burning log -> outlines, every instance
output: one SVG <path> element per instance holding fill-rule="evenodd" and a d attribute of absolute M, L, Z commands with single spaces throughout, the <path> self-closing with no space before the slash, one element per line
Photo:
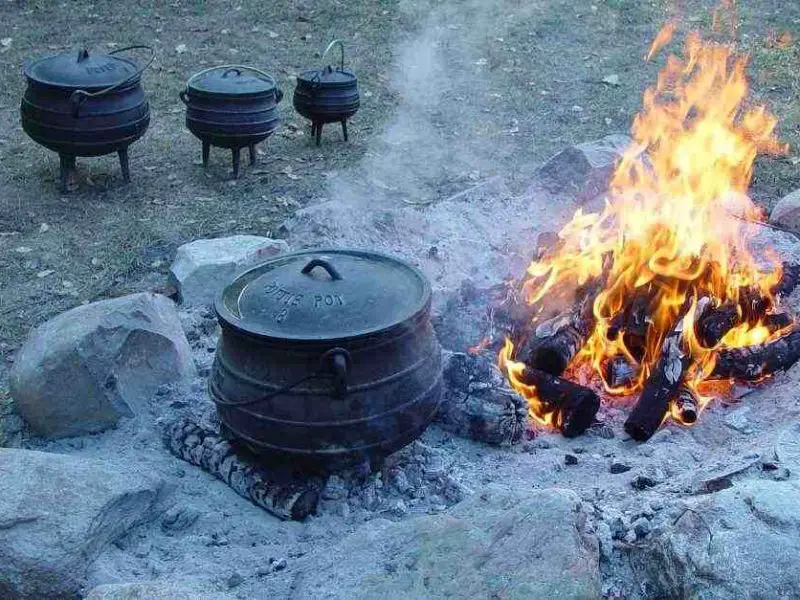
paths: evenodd
<path fill-rule="evenodd" d="M 607 333 L 608 339 L 612 340 L 617 338 L 622 332 L 624 345 L 638 361 L 644 356 L 646 338 L 649 325 L 648 314 L 650 299 L 650 290 L 639 290 L 627 308 L 616 315 L 610 323 Z"/>
<path fill-rule="evenodd" d="M 590 389 L 567 380 L 527 366 L 519 377 L 521 382 L 530 386 L 535 386 L 538 397 L 547 405 L 551 406 L 559 415 L 557 422 L 562 433 L 566 437 L 574 437 L 581 434 L 594 423 L 596 414 L 599 408 L 600 400 L 599 396 Z"/>
<path fill-rule="evenodd" d="M 298 480 L 287 477 L 279 477 L 269 472 L 253 458 L 233 446 L 212 430 L 202 427 L 186 417 L 169 425 L 164 432 L 164 442 L 172 454 L 210 473 L 228 485 L 239 495 L 283 520 L 302 520 L 316 510 L 322 485 L 318 479 Z"/>
<path fill-rule="evenodd" d="M 800 329 L 796 329 L 791 332 L 777 339 L 753 346 L 743 348 L 727 349 L 719 352 L 713 372 L 712 377 L 727 379 L 733 378 L 753 381 L 782 370 L 786 370 L 800 359 Z"/>
<path fill-rule="evenodd" d="M 639 399 L 624 425 L 625 431 L 636 441 L 646 441 L 654 434 L 662 422 L 669 409 L 670 402 L 677 394 L 685 372 L 691 361 L 682 348 L 683 319 L 691 302 L 688 298 L 682 310 L 678 315 L 675 324 L 663 341 L 659 358 L 645 384 Z"/>
<path fill-rule="evenodd" d="M 602 274 L 589 280 L 578 289 L 575 295 L 578 300 L 560 328 L 547 337 L 541 338 L 537 335 L 535 339 L 527 343 L 528 351 L 526 356 L 518 354 L 518 358 L 528 366 L 555 376 L 560 376 L 585 343 L 595 326 L 595 318 L 593 310 L 594 300 L 605 284 L 612 263 L 610 254 L 604 257 Z"/>
<path fill-rule="evenodd" d="M 677 396 L 675 400 L 675 405 L 676 411 L 681 422 L 685 424 L 691 424 L 697 421 L 698 414 L 698 404 L 697 399 L 694 393 L 686 384 L 680 386 Z"/>

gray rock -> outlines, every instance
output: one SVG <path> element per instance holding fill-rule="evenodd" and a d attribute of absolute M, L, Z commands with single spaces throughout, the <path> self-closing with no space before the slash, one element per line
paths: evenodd
<path fill-rule="evenodd" d="M 645 517 L 640 517 L 633 522 L 632 527 L 637 539 L 640 539 L 646 537 L 650 533 L 651 529 L 651 525 L 649 520 Z"/>
<path fill-rule="evenodd" d="M 613 536 L 609 524 L 604 521 L 600 521 L 596 526 L 596 533 L 599 543 L 600 552 L 603 559 L 608 560 L 612 557 L 613 551 Z"/>
<path fill-rule="evenodd" d="M 619 462 L 614 462 L 610 465 L 609 472 L 612 474 L 619 474 L 624 473 L 631 470 L 631 466 L 625 463 Z"/>
<path fill-rule="evenodd" d="M 627 135 L 613 134 L 600 139 L 569 147 L 552 157 L 537 170 L 537 182 L 550 193 L 567 194 L 583 202 L 590 200 L 605 191 L 615 167 L 621 156 L 632 140 Z"/>
<path fill-rule="evenodd" d="M 92 589 L 85 598 L 85 600 L 233 600 L 237 597 L 233 594 L 219 591 L 213 583 L 199 580 L 190 580 L 186 581 L 156 581 L 102 585 Z"/>
<path fill-rule="evenodd" d="M 193 358 L 172 301 L 163 296 L 151 293 L 141 293 L 77 307 L 46 322 L 32 332 L 20 351 L 10 377 L 10 389 L 18 410 L 37 434 L 50 438 L 67 437 L 102 431 L 115 425 L 121 417 L 128 417 L 140 412 L 159 387 L 166 383 L 185 382 L 196 376 Z"/>
<path fill-rule="evenodd" d="M 178 248 L 175 259 L 170 268 L 170 282 L 178 291 L 182 304 L 189 305 L 212 305 L 217 296 L 233 279 L 240 270 L 290 249 L 285 241 L 250 235 L 236 235 L 228 237 L 209 239 L 201 239 L 185 244 Z"/>
<path fill-rule="evenodd" d="M 136 526 L 153 518 L 162 487 L 162 482 L 112 463 L 79 459 L 64 455 L 13 449 L 0 449 L 0 599 L 75 598 L 84 582 L 88 566 L 108 544 L 120 538 Z"/>
<path fill-rule="evenodd" d="M 739 482 L 733 487 L 711 495 L 699 496 L 688 503 L 673 527 L 654 540 L 644 562 L 652 580 L 658 587 L 659 597 L 674 597 L 698 599 L 794 598 L 800 588 L 800 572 L 797 568 L 797 558 L 800 554 L 800 487 L 790 482 L 774 482 L 766 480 Z"/>
<path fill-rule="evenodd" d="M 786 228 L 795 233 L 800 233 L 800 190 L 796 190 L 785 196 L 775 205 L 771 212 L 769 220 L 770 224 Z"/>
<path fill-rule="evenodd" d="M 747 433 L 753 430 L 749 422 L 747 416 L 751 410 L 751 406 L 744 406 L 726 415 L 724 421 L 727 426 L 742 433 Z"/>
<path fill-rule="evenodd" d="M 299 570 L 294 594 L 303 599 L 352 600 L 382 598 L 397 600 L 453 598 L 556 599 L 601 598 L 599 575 L 599 552 L 597 539 L 588 533 L 580 509 L 580 500 L 574 492 L 564 490 L 516 491 L 490 488 L 457 505 L 445 513 L 414 518 L 394 523 L 380 519 L 370 521 L 335 547 L 318 554 Z"/>

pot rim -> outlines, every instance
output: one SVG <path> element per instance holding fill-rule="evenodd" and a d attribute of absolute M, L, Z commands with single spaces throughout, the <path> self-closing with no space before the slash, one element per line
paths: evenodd
<path fill-rule="evenodd" d="M 251 267 L 241 273 L 217 295 L 214 304 L 214 310 L 220 326 L 254 341 L 280 345 L 290 343 L 297 346 L 320 346 L 346 344 L 381 337 L 390 337 L 417 328 L 420 323 L 429 319 L 432 302 L 432 290 L 430 282 L 420 269 L 391 255 L 362 249 L 344 248 L 319 248 L 281 254 Z M 227 293 L 233 284 L 239 281 L 249 273 L 262 269 L 264 265 L 282 260 L 289 256 L 296 257 L 310 255 L 343 253 L 381 260 L 387 260 L 401 265 L 412 273 L 419 281 L 422 287 L 422 299 L 418 308 L 400 320 L 387 326 L 366 328 L 336 337 L 286 334 L 277 335 L 238 325 L 239 318 L 228 309 L 224 301 Z"/>

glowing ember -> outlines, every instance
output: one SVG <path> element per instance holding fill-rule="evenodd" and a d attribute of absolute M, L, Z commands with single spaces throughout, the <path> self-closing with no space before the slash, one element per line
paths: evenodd
<path fill-rule="evenodd" d="M 783 153 L 788 149 L 775 138 L 776 118 L 764 107 L 747 103 L 746 57 L 737 54 L 732 46 L 702 40 L 698 33 L 688 34 L 683 57 L 669 56 L 655 86 L 644 92 L 644 108 L 636 117 L 632 129 L 633 141 L 614 173 L 606 206 L 600 214 L 584 214 L 580 209 L 559 234 L 561 243 L 552 253 L 530 264 L 522 289 L 525 302 L 538 306 L 601 277 L 600 293 L 594 296 L 592 330 L 569 366 L 568 375 L 601 383 L 610 396 L 626 396 L 641 392 L 664 351 L 663 344 L 678 322 L 682 322 L 681 348 L 692 362 L 681 376 L 682 394 L 696 401 L 698 413 L 721 387 L 708 382 L 719 350 L 754 345 L 786 333 L 786 327 L 770 328 L 762 322 L 775 307 L 774 289 L 781 277 L 781 268 L 774 256 L 753 256 L 749 249 L 748 220 L 760 220 L 762 215 L 747 194 L 757 153 Z M 525 367 L 513 342 L 508 340 L 500 353 L 499 363 L 513 387 L 529 401 L 533 417 L 541 424 L 558 427 L 559 412 L 538 397 L 535 388 L 520 379 Z M 698 321 L 711 311 L 723 311 L 729 307 L 735 321 L 709 346 L 697 333 Z M 619 359 L 631 364 L 635 376 L 622 385 L 608 381 L 608 362 Z M 670 23 L 660 32 L 647 56 L 648 60 L 675 35 L 675 23 Z M 692 416 L 681 419 L 677 399 L 673 399 L 671 417 L 692 422 Z M 536 315 L 527 330 L 528 337 L 546 316 Z M 636 332 L 630 324 L 637 306 L 641 309 Z M 526 336 L 517 337 L 519 347 Z"/>

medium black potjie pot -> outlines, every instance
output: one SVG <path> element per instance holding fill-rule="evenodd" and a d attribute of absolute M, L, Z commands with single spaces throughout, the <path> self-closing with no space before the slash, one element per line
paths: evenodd
<path fill-rule="evenodd" d="M 21 104 L 21 120 L 24 131 L 36 142 L 58 153 L 60 157 L 62 190 L 66 191 L 75 168 L 75 158 L 97 156 L 118 152 L 124 181 L 129 182 L 128 147 L 145 133 L 150 121 L 149 103 L 141 85 L 141 73 L 154 61 L 154 51 L 150 46 L 137 45 L 116 50 L 107 55 L 98 54 L 90 55 L 86 48 L 75 54 L 62 54 L 45 58 L 28 65 L 23 69 L 28 83 Z M 147 49 L 151 54 L 144 67 L 139 67 L 132 61 L 115 55 L 133 49 Z"/>
<path fill-rule="evenodd" d="M 374 463 L 418 437 L 434 417 L 441 402 L 442 380 L 441 350 L 430 322 L 431 287 L 420 271 L 392 257 L 358 250 L 321 250 L 299 252 L 276 257 L 243 273 L 223 291 L 215 306 L 222 330 L 209 385 L 210 395 L 216 403 L 224 434 L 250 448 L 268 462 L 277 460 L 316 470 L 344 468 L 368 460 Z"/>
<path fill-rule="evenodd" d="M 339 40 L 334 40 L 323 53 L 322 61 L 335 44 L 341 49 L 341 65 L 335 69 L 329 65 L 323 68 L 303 71 L 298 76 L 293 98 L 293 104 L 298 113 L 312 121 L 312 136 L 316 135 L 316 144 L 320 144 L 323 125 L 327 123 L 341 122 L 345 142 L 348 138 L 347 121 L 358 112 L 360 101 L 357 78 L 353 71 L 344 67 L 344 44 Z"/>
<path fill-rule="evenodd" d="M 207 167 L 211 145 L 232 150 L 234 178 L 239 176 L 240 150 L 249 146 L 251 166 L 256 160 L 255 146 L 273 134 L 279 125 L 278 105 L 284 94 L 278 89 L 274 78 L 258 69 L 246 66 L 225 65 L 204 70 L 194 75 L 188 80 L 185 90 L 180 93 L 180 98 L 186 106 L 186 126 L 202 143 L 203 165 Z"/>

